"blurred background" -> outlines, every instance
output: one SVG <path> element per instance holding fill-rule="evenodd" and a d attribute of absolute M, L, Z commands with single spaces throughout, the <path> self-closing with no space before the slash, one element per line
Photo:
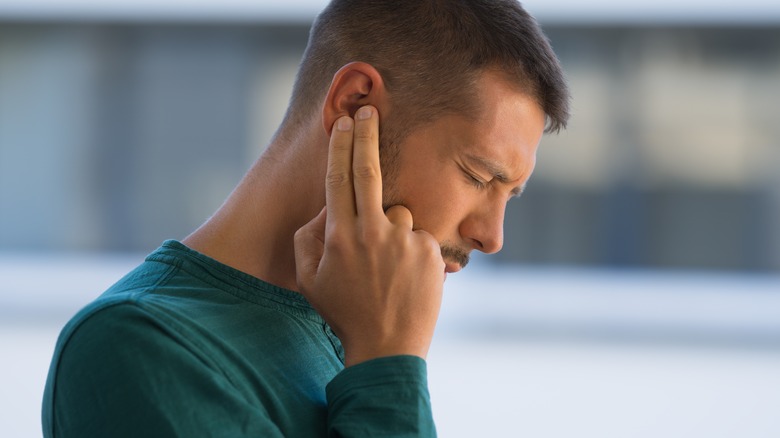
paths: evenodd
<path fill-rule="evenodd" d="M 564 67 L 573 92 L 573 120 L 565 133 L 543 138 L 537 169 L 523 197 L 508 206 L 505 249 L 496 257 L 476 257 L 472 267 L 448 279 L 441 319 L 429 360 L 432 399 L 440 436 L 607 437 L 780 437 L 780 235 L 780 3 L 754 0 L 725 5 L 697 0 L 638 1 L 622 5 L 606 1 L 536 0 L 523 3 L 540 21 Z M 218 207 L 264 147 L 281 119 L 313 16 L 326 4 L 320 0 L 202 2 L 187 0 L 89 2 L 76 0 L 3 0 L 0 4 L 0 352 L 0 436 L 40 437 L 39 413 L 42 389 L 57 334 L 68 318 L 168 238 L 182 239 Z"/>

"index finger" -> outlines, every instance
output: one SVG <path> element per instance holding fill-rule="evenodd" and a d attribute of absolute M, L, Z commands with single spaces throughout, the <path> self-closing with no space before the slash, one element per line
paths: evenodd
<path fill-rule="evenodd" d="M 385 216 L 382 207 L 382 183 L 379 152 L 379 141 L 378 114 L 375 108 L 371 106 L 364 106 L 357 111 L 355 115 L 354 142 L 352 163 L 356 209 L 358 216 Z"/>
<path fill-rule="evenodd" d="M 348 218 L 354 219 L 356 214 L 354 189 L 352 182 L 352 166 L 354 121 L 349 116 L 343 116 L 334 123 L 330 138 L 326 179 L 326 206 L 328 222 L 334 221 L 338 222 Z"/>

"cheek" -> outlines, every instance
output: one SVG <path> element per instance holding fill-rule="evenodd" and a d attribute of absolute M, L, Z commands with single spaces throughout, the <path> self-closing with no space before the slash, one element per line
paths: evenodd
<path fill-rule="evenodd" d="M 452 228 L 456 228 L 464 213 L 468 202 L 466 192 L 469 188 L 459 187 L 453 183 L 452 178 L 432 178 L 429 173 L 423 177 L 415 179 L 414 183 L 406 187 L 406 203 L 413 215 L 416 226 L 429 232 L 441 239 L 447 237 L 453 232 Z"/>
<path fill-rule="evenodd" d="M 457 220 L 457 211 L 462 203 L 463 192 L 468 190 L 459 178 L 458 169 L 440 156 L 440 151 L 432 147 L 423 147 L 419 145 L 415 148 L 409 148 L 402 151 L 399 158 L 399 165 L 395 184 L 399 201 L 409 208 L 415 221 L 415 227 L 428 231 L 437 237 L 441 234 L 450 233 L 453 221 Z M 409 150 L 416 150 L 413 156 L 402 153 Z"/>

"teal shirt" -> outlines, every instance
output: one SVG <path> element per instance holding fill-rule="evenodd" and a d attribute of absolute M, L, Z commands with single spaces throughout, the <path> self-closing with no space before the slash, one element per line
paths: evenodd
<path fill-rule="evenodd" d="M 44 437 L 270 437 L 435 436 L 429 401 L 425 361 L 414 356 L 396 356 L 372 360 L 344 369 L 342 345 L 329 327 L 300 294 L 272 285 L 217 262 L 174 241 L 167 241 L 139 266 L 75 316 L 63 330 L 57 342 L 44 393 L 42 418 Z"/>

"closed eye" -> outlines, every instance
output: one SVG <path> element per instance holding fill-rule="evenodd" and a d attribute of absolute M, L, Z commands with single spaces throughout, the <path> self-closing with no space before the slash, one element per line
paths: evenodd
<path fill-rule="evenodd" d="M 488 184 L 467 172 L 464 171 L 465 175 L 466 175 L 469 182 L 476 188 L 481 190 L 487 188 Z"/>

